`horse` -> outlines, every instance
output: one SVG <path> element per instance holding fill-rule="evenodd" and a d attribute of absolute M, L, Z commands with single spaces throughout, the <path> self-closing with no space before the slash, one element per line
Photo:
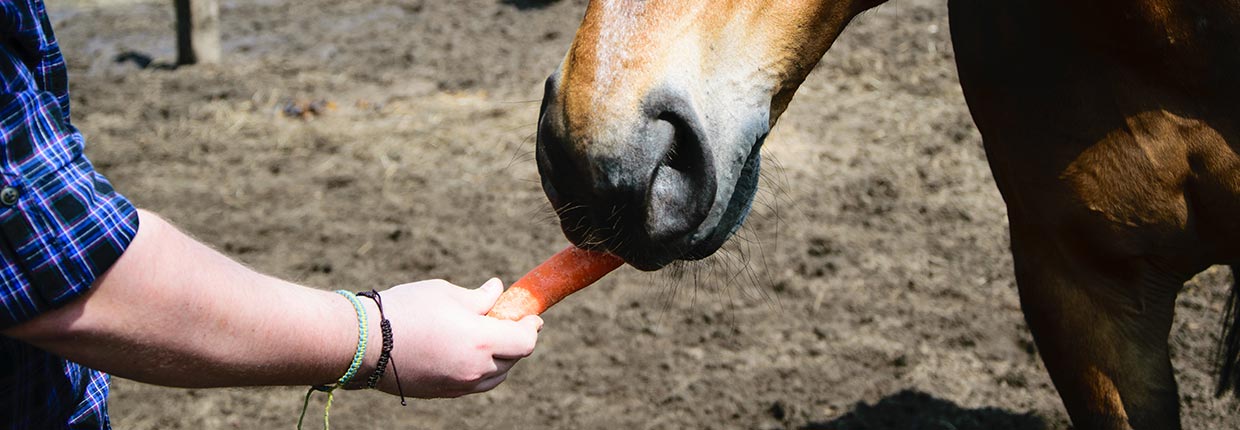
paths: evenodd
<path fill-rule="evenodd" d="M 1240 2 L 1233 0 L 948 0 L 949 18 L 960 83 L 1009 215 L 1011 246 L 1021 307 L 1041 357 L 1076 429 L 1180 429 L 1178 392 L 1167 344 L 1177 294 L 1190 277 L 1214 264 L 1240 264 L 1240 102 Z M 568 239 L 579 246 L 614 253 L 639 270 L 656 270 L 674 261 L 702 259 L 717 251 L 746 219 L 756 189 L 763 142 L 806 77 L 852 19 L 886 0 L 591 0 L 564 60 L 547 80 L 538 123 L 536 160 L 543 188 Z M 1236 391 L 1240 350 L 1236 285 L 1225 307 L 1217 359 L 1220 369 L 1216 395 Z"/>

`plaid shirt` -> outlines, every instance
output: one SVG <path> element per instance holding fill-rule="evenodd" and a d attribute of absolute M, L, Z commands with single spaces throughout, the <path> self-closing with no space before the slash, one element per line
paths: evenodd
<path fill-rule="evenodd" d="M 139 226 L 136 211 L 83 156 L 83 136 L 71 125 L 66 68 L 41 0 L 0 0 L 0 329 L 11 327 L 65 304 L 85 293 L 97 277 L 113 264 L 128 245 Z M 16 429 L 106 429 L 110 426 L 106 409 L 109 376 L 0 335 L 0 428 Z"/>

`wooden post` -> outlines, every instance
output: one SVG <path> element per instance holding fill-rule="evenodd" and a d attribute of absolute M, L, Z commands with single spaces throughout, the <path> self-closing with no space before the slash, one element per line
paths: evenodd
<path fill-rule="evenodd" d="M 219 9 L 218 0 L 174 0 L 176 10 L 177 30 L 177 45 L 178 49 L 177 64 L 182 65 L 201 63 L 208 64 L 218 63 L 221 55 L 219 21 Z"/>

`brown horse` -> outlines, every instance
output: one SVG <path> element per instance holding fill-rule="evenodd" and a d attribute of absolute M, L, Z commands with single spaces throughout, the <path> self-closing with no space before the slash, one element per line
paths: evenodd
<path fill-rule="evenodd" d="M 1167 346 L 1176 295 L 1187 279 L 1212 264 L 1240 264 L 1240 21 L 1240 0 L 950 0 L 951 28 L 962 86 L 1009 213 L 1012 250 L 1023 310 L 1044 361 L 1077 429 L 1179 429 L 1179 400 Z M 677 259 L 698 259 L 714 253 L 745 219 L 756 187 L 762 142 L 806 76 L 852 18 L 883 0 L 592 0 L 565 60 L 548 80 L 540 118 L 537 157 L 545 191 L 559 214 L 565 235 L 579 245 L 612 251 L 639 269 L 655 270 Z M 1233 329 L 1236 295 L 1233 287 L 1221 339 L 1219 394 L 1235 388 L 1240 338 Z"/>

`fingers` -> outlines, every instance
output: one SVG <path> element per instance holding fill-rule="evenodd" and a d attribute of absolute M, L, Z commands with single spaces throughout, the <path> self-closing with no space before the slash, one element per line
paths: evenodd
<path fill-rule="evenodd" d="M 520 324 L 533 327 L 536 333 L 541 332 L 544 322 L 540 316 L 536 315 L 531 315 L 524 317 L 517 322 Z"/>
<path fill-rule="evenodd" d="M 488 379 L 502 374 L 506 374 L 520 359 L 507 359 L 497 358 L 493 360 L 496 366 L 496 370 L 494 371 L 485 378 L 483 379 Z"/>
<path fill-rule="evenodd" d="M 458 297 L 468 309 L 479 314 L 485 314 L 491 309 L 501 293 L 503 292 L 503 283 L 497 278 L 491 278 L 481 286 L 473 290 L 464 290 Z"/>
<path fill-rule="evenodd" d="M 507 377 L 507 373 L 505 372 L 485 379 L 481 381 L 473 387 L 473 392 L 478 393 L 488 391 L 500 385 Z"/>
<path fill-rule="evenodd" d="M 543 324 L 543 320 L 539 316 L 532 315 L 515 322 L 487 318 L 488 324 L 492 325 L 492 341 L 493 349 L 492 353 L 495 358 L 512 359 L 517 359 L 529 356 L 535 348 L 538 334 Z"/>

